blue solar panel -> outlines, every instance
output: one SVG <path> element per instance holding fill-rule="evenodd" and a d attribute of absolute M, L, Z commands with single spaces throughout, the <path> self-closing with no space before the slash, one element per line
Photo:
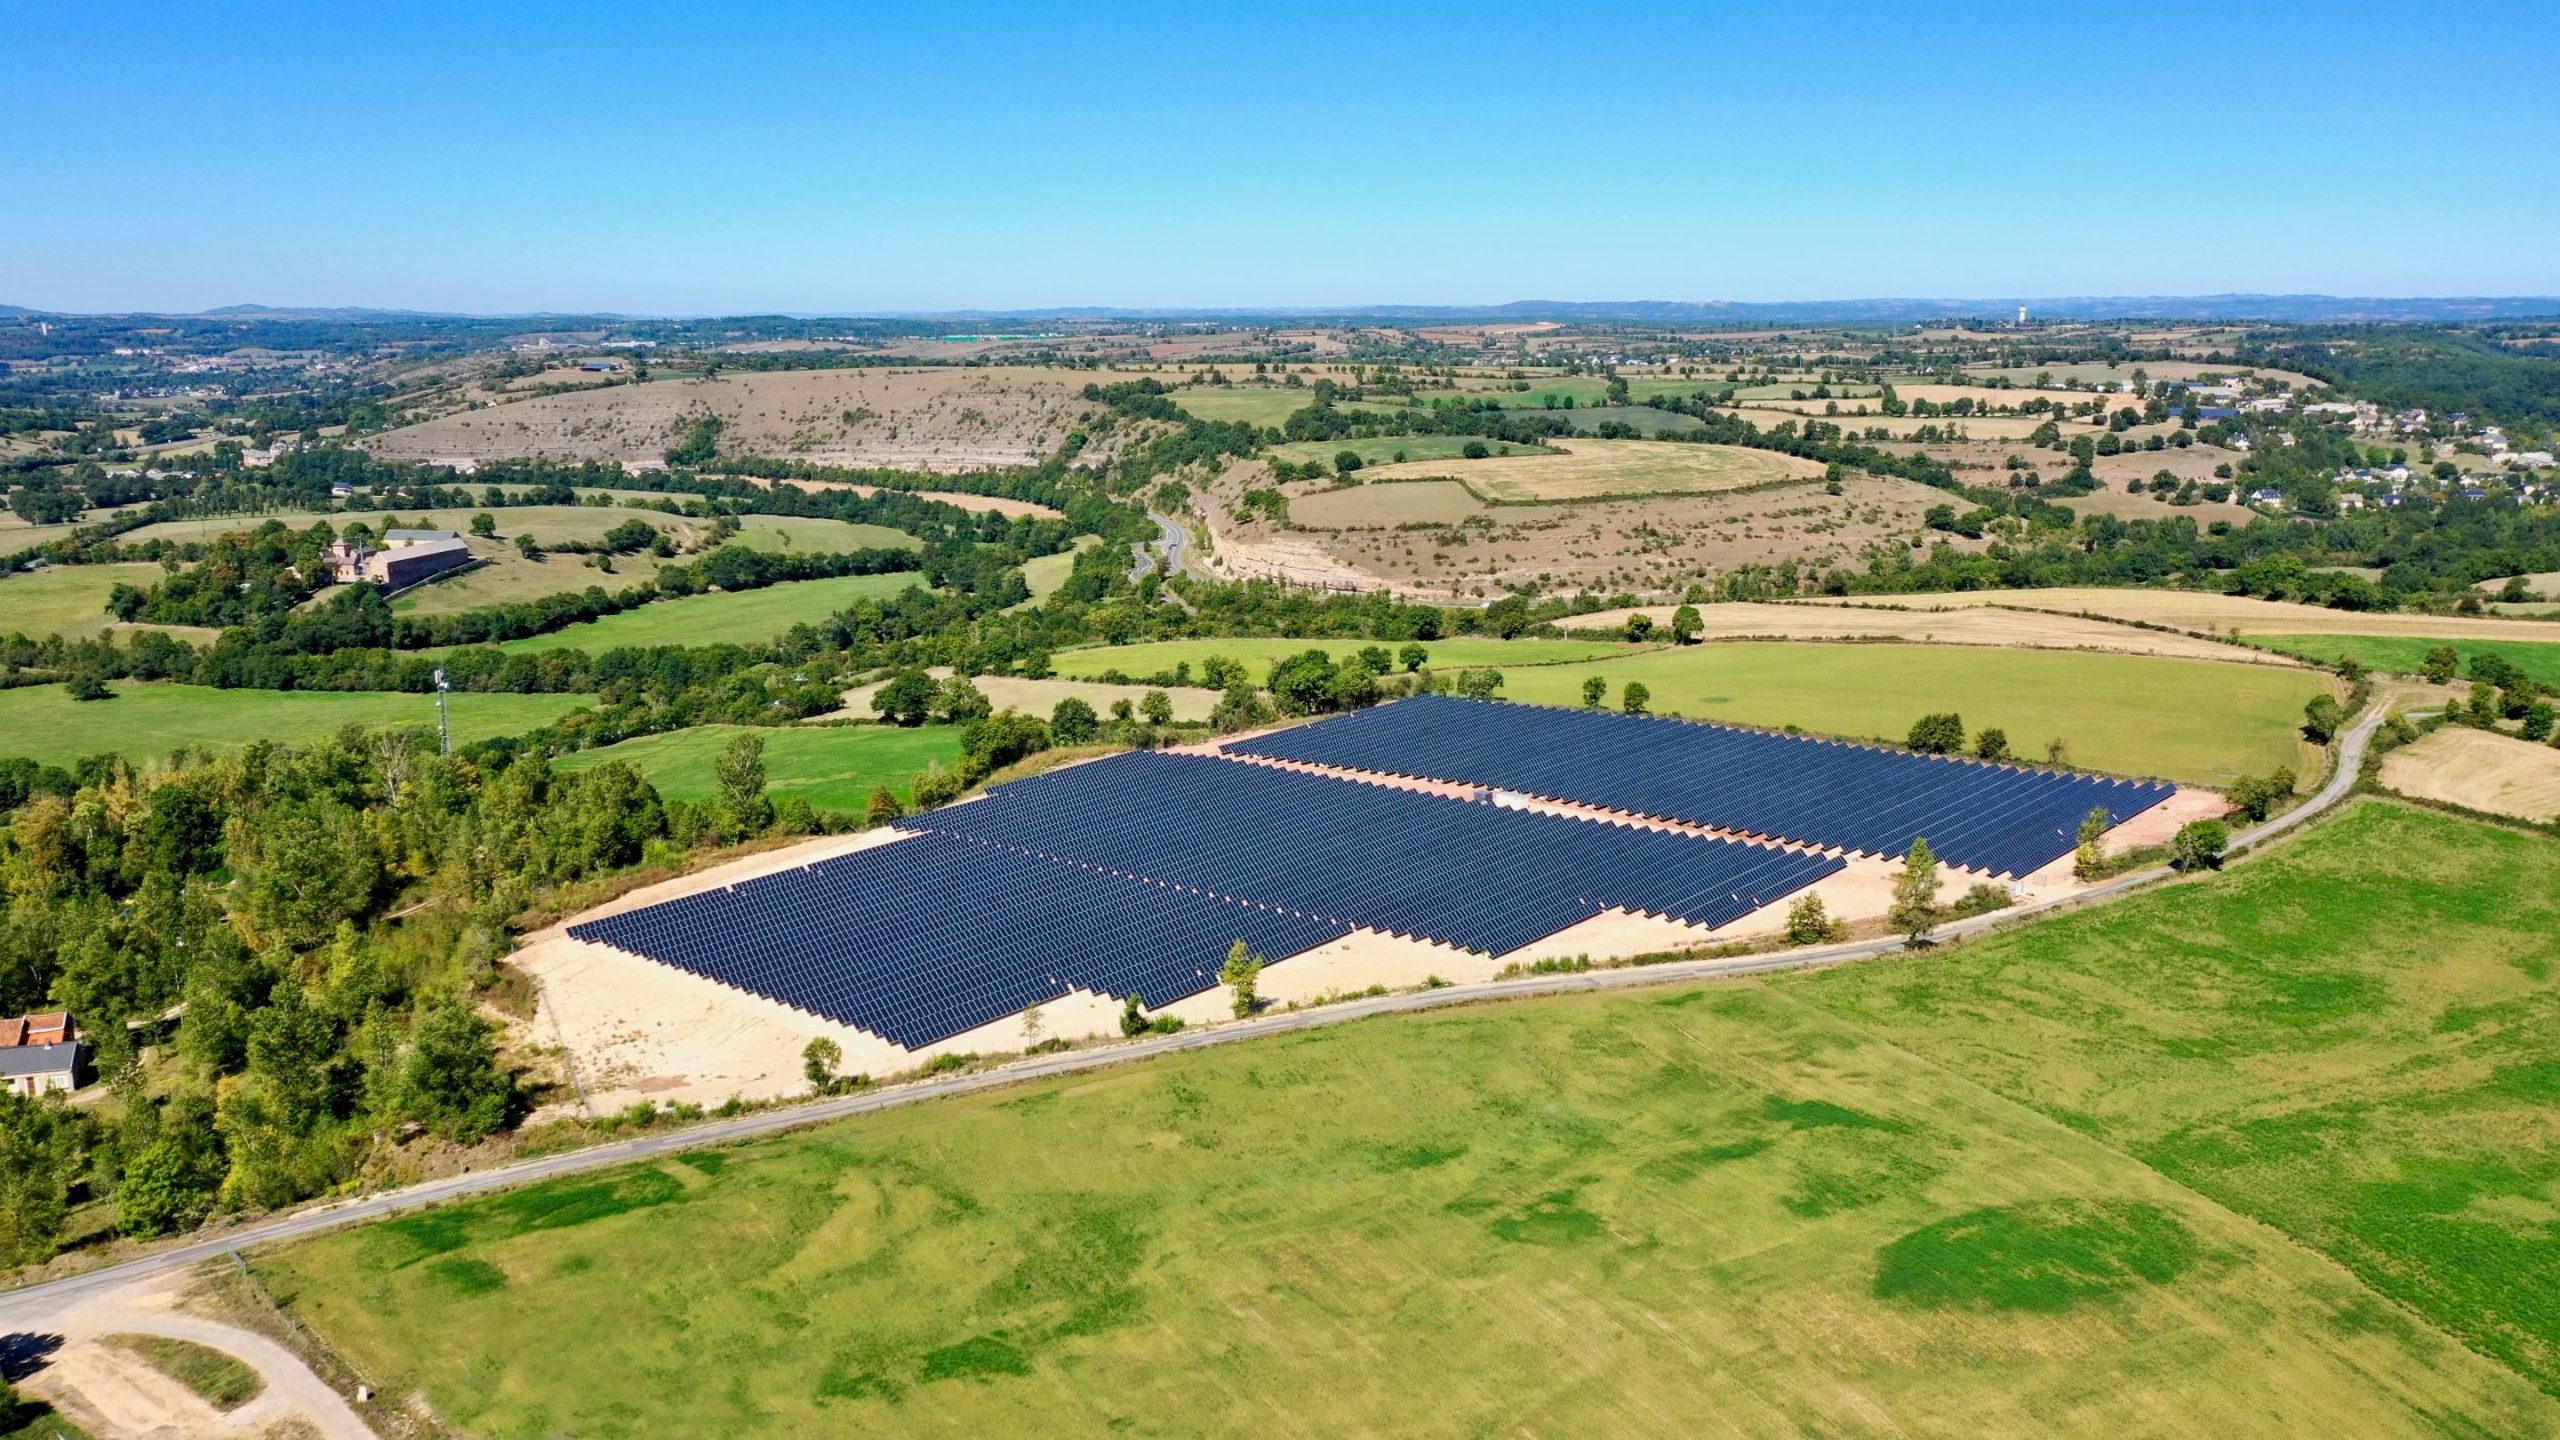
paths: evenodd
<path fill-rule="evenodd" d="M 1262 955 L 1289 955 L 1348 933 L 1349 924 L 1226 900 L 941 835 L 922 836 L 571 927 L 573 938 L 615 946 L 916 1048 L 1081 990 L 1166 1004 L 1211 987 L 1230 946 L 1240 938 Z"/>
<path fill-rule="evenodd" d="M 2106 809 L 2112 825 L 2152 808 L 2175 792 L 2165 783 L 2023 768 L 1718 725 L 1600 712 L 1423 696 L 1243 742 L 1237 753 L 1389 774 L 1473 783 L 1754 835 L 1880 855 L 1899 855 L 1924 836 L 1942 861 L 1995 874 L 2025 875 L 2073 850 L 2078 826 L 2092 809 Z"/>
<path fill-rule="evenodd" d="M 904 827 L 966 837 L 1053 858 L 1494 954 L 1505 953 L 1613 907 L 1721 926 L 1842 868 L 1840 861 L 1802 851 L 1702 838 L 1664 830 L 1498 809 L 1412 791 L 1209 757 L 1140 753 L 1068 768 L 1002 787 L 984 798 L 899 822 Z"/>

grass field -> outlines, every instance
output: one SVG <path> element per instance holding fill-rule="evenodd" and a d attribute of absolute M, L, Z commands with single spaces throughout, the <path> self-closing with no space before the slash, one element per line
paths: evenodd
<path fill-rule="evenodd" d="M 1199 419 L 1215 421 L 1242 421 L 1265 427 L 1278 427 L 1289 415 L 1313 402 L 1307 389 L 1239 387 L 1193 387 L 1176 390 L 1171 397 L 1179 407 Z"/>
<path fill-rule="evenodd" d="M 1990 725 L 2005 729 L 2014 751 L 2040 759 L 2049 739 L 2066 740 L 2072 764 L 2215 786 L 2283 765 L 2306 766 L 2311 758 L 2296 733 L 2304 704 L 2329 682 L 2316 673 L 2273 667 L 2142 656 L 1924 645 L 1723 642 L 1673 649 L 1655 649 L 1590 663 L 1507 670 L 1502 699 L 1579 706 L 1584 679 L 1595 675 L 1608 681 L 1607 704 L 1619 705 L 1625 683 L 1639 680 L 1650 689 L 1652 712 L 1762 726 L 1797 725 L 1814 733 L 1901 740 L 1924 713 L 1955 710 L 1973 732 Z"/>
<path fill-rule="evenodd" d="M 2330 1256 L 2399 1307 L 2374 1302 L 2331 1316 L 2332 1326 L 2409 1333 L 2423 1316 L 2560 1395 L 2560 1061 L 2560 843 L 2388 803 L 2369 802 L 2222 879 L 2186 884 L 1930 957 L 1846 967 L 1787 982 L 1785 987 L 1850 1023 L 2022 1103 Z"/>
<path fill-rule="evenodd" d="M 264 1390 L 264 1381 L 253 1368 L 224 1352 L 185 1340 L 146 1334 L 116 1334 L 106 1340 L 187 1387 L 217 1411 L 227 1412 L 239 1408 Z"/>
<path fill-rule="evenodd" d="M 285 1307 L 394 1396 L 418 1389 L 446 1422 L 484 1437 L 799 1434 L 2181 1436 L 2547 1435 L 2560 1406 L 2283 1237 L 2149 1171 L 2130 1157 L 1754 981 L 1613 996 L 1580 995 L 1373 1021 L 942 1101 L 420 1213 L 256 1257 L 253 1268 Z"/>
<path fill-rule="evenodd" d="M 287 692 L 116 682 L 112 700 L 75 703 L 59 684 L 0 691 L 0 757 L 15 755 L 64 766 L 91 754 L 120 753 L 137 759 L 161 757 L 182 744 L 227 751 L 260 739 L 299 745 L 330 736 L 345 726 L 434 728 L 437 714 L 434 696 L 376 692 Z M 531 730 L 596 701 L 592 695 L 455 694 L 449 697 L 452 734 L 458 744 Z"/>
<path fill-rule="evenodd" d="M 1077 554 L 1099 543 L 1098 536 L 1078 536 L 1074 549 L 1051 555 L 1035 557 L 1022 565 L 1025 583 L 1030 592 L 1028 604 L 1037 605 L 1062 588 L 1072 573 Z"/>
<path fill-rule="evenodd" d="M 2400 793 L 2541 823 L 2560 819 L 2560 748 L 2460 726 L 2449 726 L 2385 756 L 2380 771 L 2381 784 Z"/>
<path fill-rule="evenodd" d="M 1376 479 L 1458 478 L 1487 500 L 1508 503 L 1547 503 L 1609 496 L 1708 493 L 1821 475 L 1821 465 L 1772 452 L 1734 447 L 1668 442 L 1577 439 L 1559 443 L 1555 454 L 1519 454 L 1456 462 L 1418 460 L 1379 468 Z"/>
<path fill-rule="evenodd" d="M 82 523 L 96 523 L 85 516 L 79 521 L 45 525 L 29 525 L 13 514 L 0 521 L 0 557 L 35 548 L 51 540 L 69 535 Z M 104 512 L 90 512 L 102 519 Z"/>
<path fill-rule="evenodd" d="M 1858 603 L 1894 603 L 1918 610 L 1994 605 L 2095 614 L 2192 630 L 2245 635 L 2336 635 L 2413 636 L 2486 642 L 2499 647 L 2515 642 L 2560 641 L 2560 625 L 2530 620 L 2343 611 L 2323 607 L 2195 591 L 2143 588 L 2064 587 L 1863 597 Z"/>
<path fill-rule="evenodd" d="M 614 557 L 610 574 L 587 563 L 589 556 L 551 555 L 529 560 L 507 543 L 470 539 L 468 546 L 481 563 L 467 570 L 449 573 L 403 591 L 391 601 L 394 612 L 405 614 L 449 614 L 504 604 L 523 602 L 597 586 L 612 592 L 655 576 L 661 562 L 646 553 Z"/>
<path fill-rule="evenodd" d="M 1476 437 L 1423 435 L 1347 439 L 1333 442 L 1295 442 L 1272 447 L 1272 455 L 1299 464 L 1320 460 L 1329 466 L 1346 449 L 1358 454 L 1365 465 L 1377 466 L 1398 463 L 1394 458 L 1400 454 L 1408 461 L 1462 459 L 1464 447 L 1470 443 L 1484 443 Z M 1549 453 L 1541 446 L 1495 444 L 1490 448 L 1516 454 Z"/>
<path fill-rule="evenodd" d="M 105 608 L 110 591 L 120 582 L 146 588 L 165 578 L 166 572 L 157 564 L 57 565 L 0 577 L 0 636 L 20 632 L 34 639 L 56 634 L 68 639 L 87 639 L 105 633 L 115 621 Z"/>
<path fill-rule="evenodd" d="M 1310 529 L 1352 529 L 1419 524 L 1452 525 L 1490 511 L 1461 481 L 1427 479 L 1362 485 L 1297 496 L 1289 500 L 1292 523 Z"/>
<path fill-rule="evenodd" d="M 2427 637 L 2326 634 L 2307 635 L 2273 634 L 2250 636 L 2251 642 L 2279 652 L 2326 663 L 2350 653 L 2371 669 L 2398 674 L 2416 674 L 2422 669 L 2427 652 L 2450 643 L 2462 658 L 2462 675 L 2468 678 L 2473 657 L 2483 652 L 2496 654 L 2542 685 L 2560 687 L 2560 627 L 2553 627 L 2553 640 L 2484 641 L 2473 639 L 2436 639 Z"/>
<path fill-rule="evenodd" d="M 1258 683 L 1271 663 L 1316 647 L 1340 661 L 1373 644 L 1395 654 L 1402 643 L 1365 640 L 1253 637 L 1161 641 L 1060 651 L 1053 658 L 1054 673 L 1065 678 L 1095 678 L 1112 669 L 1134 677 L 1164 673 L 1185 662 L 1197 673 L 1204 659 L 1217 655 L 1249 665 Z M 1534 666 L 1636 652 L 1622 642 L 1599 640 L 1507 640 L 1461 635 L 1422 643 L 1434 670 L 1487 665 Z"/>
<path fill-rule="evenodd" d="M 886 783 L 905 800 L 910 779 L 936 761 L 950 767 L 960 753 L 959 728 L 944 726 L 904 729 L 875 726 L 775 728 L 704 726 L 625 741 L 617 745 L 563 755 L 557 763 L 562 770 L 580 770 L 612 759 L 631 764 L 666 797 L 699 800 L 716 794 L 715 764 L 735 735 L 753 733 L 763 736 L 769 795 L 803 795 L 820 810 L 861 814 L 874 788 Z"/>
<path fill-rule="evenodd" d="M 901 572 L 792 582 L 731 593 L 705 594 L 660 601 L 537 636 L 506 642 L 501 648 L 522 654 L 577 649 L 597 654 L 619 647 L 766 643 L 801 622 L 816 623 L 858 599 L 887 597 L 924 582 L 917 573 Z"/>

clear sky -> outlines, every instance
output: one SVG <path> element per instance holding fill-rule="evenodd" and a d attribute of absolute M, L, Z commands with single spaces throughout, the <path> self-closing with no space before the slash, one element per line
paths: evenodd
<path fill-rule="evenodd" d="M 1761 300 L 2313 291 L 2359 295 L 2560 294 L 2560 4 L 2534 3 L 2059 7 L 2047 4 L 1309 5 L 459 3 L 395 5 L 0 3 L 0 302 L 69 310 L 190 309 L 233 303 L 666 313 L 853 312 L 971 307 L 1332 305 L 1562 299 Z"/>

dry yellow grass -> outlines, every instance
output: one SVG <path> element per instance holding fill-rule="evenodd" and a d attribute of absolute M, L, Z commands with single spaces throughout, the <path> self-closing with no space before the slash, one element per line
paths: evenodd
<path fill-rule="evenodd" d="M 1471 461 L 1418 461 L 1379 467 L 1374 478 L 1387 481 L 1426 478 L 1458 478 L 1484 498 L 1495 502 L 1538 503 L 1630 496 L 1715 493 L 1822 475 L 1820 464 L 1772 452 L 1735 447 L 1651 441 L 1576 439 L 1555 444 L 1555 453 L 1497 456 Z"/>
<path fill-rule="evenodd" d="M 2004 606 L 2087 613 L 2199 631 L 2253 634 L 2356 634 L 2515 642 L 2560 640 L 2560 626 L 2528 620 L 2354 612 L 2288 603 L 2183 591 L 2086 587 L 2051 588 L 1894 596 L 1890 602 L 1918 609 L 1956 609 L 1985 606 Z"/>
<path fill-rule="evenodd" d="M 1796 639 L 1883 637 L 1926 643 L 2013 648 L 2094 650 L 2249 663 L 2297 664 L 2288 657 L 2167 631 L 2144 629 L 2071 615 L 1982 608 L 1920 611 L 1831 605 L 1724 603 L 1697 606 L 1708 638 L 1777 637 Z M 1596 612 L 1559 621 L 1560 628 L 1579 631 L 1616 631 L 1630 614 L 1643 613 L 1666 627 L 1676 607 L 1659 605 Z"/>
<path fill-rule="evenodd" d="M 1308 529 L 1336 529 L 1389 528 L 1406 523 L 1455 524 L 1486 511 L 1485 505 L 1460 482 L 1452 480 L 1423 480 L 1373 484 L 1290 497 L 1292 522 Z"/>
<path fill-rule="evenodd" d="M 2465 727 L 2448 727 L 2384 757 L 2381 773 L 2383 784 L 2404 794 L 2542 823 L 2560 819 L 2560 749 Z"/>

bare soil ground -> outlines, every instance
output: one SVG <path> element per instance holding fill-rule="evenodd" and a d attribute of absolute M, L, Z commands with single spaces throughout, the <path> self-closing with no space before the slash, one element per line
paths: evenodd
<path fill-rule="evenodd" d="M 2359 612 L 2188 591 L 2086 587 L 1881 596 L 1885 602 L 1920 609 L 1952 610 L 1982 606 L 2003 606 L 2094 614 L 2200 632 L 2256 634 L 2353 634 L 2436 637 L 2454 640 L 2517 641 L 2560 639 L 2560 626 L 2529 620 Z"/>
<path fill-rule="evenodd" d="M 2560 819 L 2560 749 L 2470 728 L 2449 726 L 2384 757 L 2381 772 L 2382 783 L 2400 793 L 2543 823 Z"/>
<path fill-rule="evenodd" d="M 1414 482 L 1363 485 L 1343 492 L 1310 485 L 1288 486 L 1293 528 L 1242 514 L 1236 500 L 1244 488 L 1270 484 L 1267 468 L 1252 462 L 1230 469 L 1201 496 L 1213 535 L 1204 562 L 1218 573 L 1438 599 L 1472 599 L 1520 586 L 1677 595 L 1689 581 L 1750 565 L 1797 561 L 1815 572 L 1838 564 L 1862 568 L 1872 546 L 1909 547 L 1930 507 L 1946 502 L 1944 492 L 1899 479 L 1852 475 L 1838 497 L 1812 482 L 1724 495 L 1679 495 L 1524 506 L 1481 506 L 1460 487 Z"/>
<path fill-rule="evenodd" d="M 1736 602 L 1698 606 L 1706 637 L 1715 638 L 1843 639 L 1881 637 L 1928 643 L 2019 648 L 2073 649 L 2298 666 L 2290 657 L 2168 631 L 2150 630 L 2072 615 L 1985 608 L 1916 610 L 1805 603 L 1764 604 Z M 1558 621 L 1566 630 L 1613 631 L 1622 628 L 1630 614 L 1644 613 L 1666 630 L 1676 606 L 1659 605 L 1595 612 Z"/>
<path fill-rule="evenodd" d="M 178 1308 L 190 1277 L 182 1271 L 78 1300 L 47 1322 L 65 1341 L 26 1385 L 102 1440 L 194 1440 L 198 1437 L 258 1437 L 292 1434 L 325 1436 L 330 1440 L 362 1440 L 374 1434 L 347 1404 L 288 1349 L 263 1335 Z M 179 1339 L 217 1350 L 255 1369 L 265 1386 L 257 1396 L 224 1413 L 185 1386 L 104 1337 L 136 1333 Z"/>
<path fill-rule="evenodd" d="M 767 372 L 698 379 L 673 379 L 531 398 L 456 412 L 372 438 L 367 447 L 387 459 L 484 461 L 525 456 L 657 465 L 701 415 L 716 416 L 725 423 L 720 452 L 802 458 L 818 463 L 952 472 L 1024 464 L 1052 451 L 1088 407 L 1079 394 L 1091 376 L 1071 369 L 999 368 L 909 370 L 882 368 Z"/>

